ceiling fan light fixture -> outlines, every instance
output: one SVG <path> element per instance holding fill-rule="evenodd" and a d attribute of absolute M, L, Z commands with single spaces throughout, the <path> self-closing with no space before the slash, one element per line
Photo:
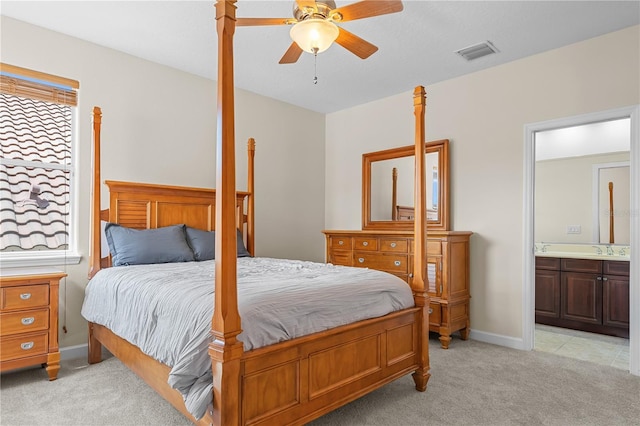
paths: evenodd
<path fill-rule="evenodd" d="M 330 47 L 332 43 L 336 40 L 339 34 L 339 28 L 333 23 L 323 19 L 306 19 L 295 24 L 290 31 L 290 35 L 293 41 L 304 51 L 316 54 L 324 51 Z"/>

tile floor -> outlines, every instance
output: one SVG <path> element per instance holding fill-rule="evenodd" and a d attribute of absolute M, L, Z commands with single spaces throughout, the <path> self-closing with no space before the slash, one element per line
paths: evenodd
<path fill-rule="evenodd" d="M 564 356 L 606 365 L 625 370 L 629 370 L 629 339 L 622 338 L 554 327 L 540 324 L 535 324 L 535 350 L 553 353 Z"/>

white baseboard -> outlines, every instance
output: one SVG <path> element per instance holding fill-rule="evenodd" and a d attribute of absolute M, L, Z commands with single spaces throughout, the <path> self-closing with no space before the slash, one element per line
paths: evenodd
<path fill-rule="evenodd" d="M 88 353 L 88 344 L 84 344 L 80 345 L 72 346 L 60 348 L 60 356 L 62 361 L 70 360 L 74 359 L 85 358 L 86 360 Z"/>
<path fill-rule="evenodd" d="M 517 338 L 481 331 L 471 329 L 470 332 L 470 338 L 474 340 L 520 350 L 525 350 L 524 340 L 521 338 Z"/>

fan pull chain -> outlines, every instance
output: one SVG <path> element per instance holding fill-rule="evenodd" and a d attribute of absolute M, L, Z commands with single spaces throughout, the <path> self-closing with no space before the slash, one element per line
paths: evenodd
<path fill-rule="evenodd" d="M 317 72 L 317 58 L 318 48 L 313 48 L 314 58 L 314 75 L 313 84 L 316 85 L 317 85 L 318 81 Z"/>

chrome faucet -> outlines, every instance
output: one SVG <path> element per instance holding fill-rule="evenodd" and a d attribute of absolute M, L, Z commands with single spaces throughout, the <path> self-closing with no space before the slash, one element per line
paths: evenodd
<path fill-rule="evenodd" d="M 614 255 L 614 252 L 612 247 L 610 246 L 612 245 L 607 245 L 606 250 L 607 248 L 607 255 Z"/>
<path fill-rule="evenodd" d="M 626 250 L 630 248 L 628 247 L 621 247 L 619 251 L 619 255 L 622 256 L 626 256 Z"/>
<path fill-rule="evenodd" d="M 596 245 L 592 246 L 593 247 L 596 249 L 596 254 L 598 255 L 602 255 L 602 249 L 598 246 L 594 246 Z"/>
<path fill-rule="evenodd" d="M 549 247 L 549 245 L 547 244 L 543 244 L 541 248 L 541 252 L 543 252 L 543 253 L 547 252 L 547 247 Z"/>

